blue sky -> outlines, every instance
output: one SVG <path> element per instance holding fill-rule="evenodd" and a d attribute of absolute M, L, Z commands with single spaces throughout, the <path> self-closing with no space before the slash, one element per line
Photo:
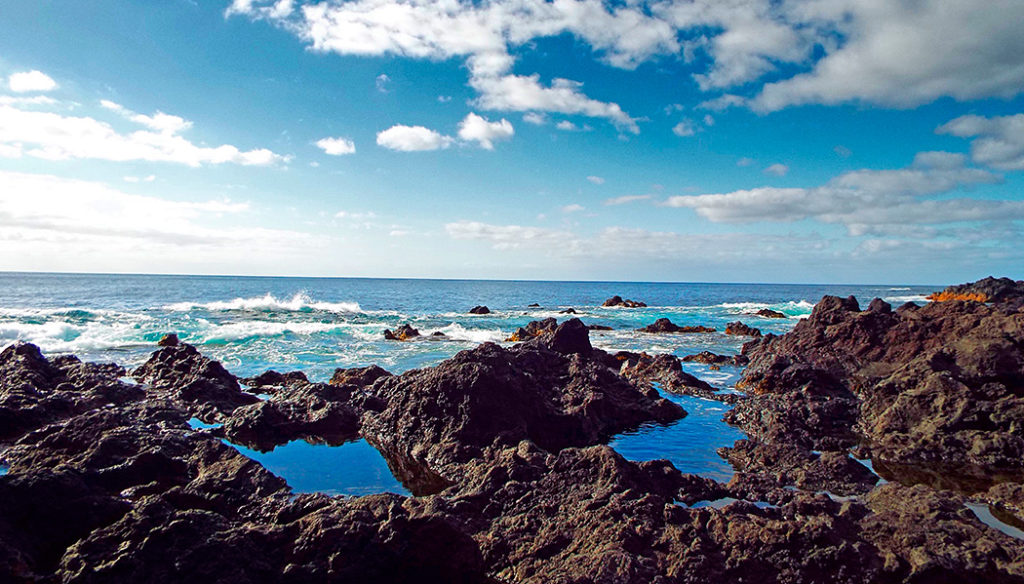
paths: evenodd
<path fill-rule="evenodd" d="M 781 282 L 951 283 L 993 274 L 1024 278 L 1024 96 L 1024 3 L 992 1 L 983 11 L 967 0 L 678 0 L 611 2 L 585 0 L 304 2 L 283 0 L 97 2 L 0 2 L 0 269 L 19 270 L 395 277 Z"/>

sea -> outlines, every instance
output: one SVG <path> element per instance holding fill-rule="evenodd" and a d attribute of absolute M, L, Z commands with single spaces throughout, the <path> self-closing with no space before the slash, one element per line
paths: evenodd
<path fill-rule="evenodd" d="M 609 326 L 611 331 L 591 331 L 591 344 L 602 349 L 670 353 L 680 357 L 706 350 L 722 354 L 736 354 L 749 338 L 724 335 L 726 324 L 738 320 L 769 333 L 788 332 L 825 295 L 856 296 L 863 306 L 877 296 L 897 306 L 906 302 L 922 303 L 935 286 L 511 281 L 15 273 L 0 273 L 0 348 L 20 340 L 37 344 L 46 355 L 75 354 L 84 360 L 117 363 L 131 369 L 146 360 L 163 334 L 174 333 L 242 378 L 268 370 L 303 370 L 312 381 L 326 382 L 336 369 L 376 364 L 396 374 L 433 365 L 486 341 L 504 344 L 513 331 L 535 319 L 578 317 L 589 325 Z M 631 460 L 669 459 L 681 470 L 726 481 L 733 469 L 714 452 L 744 436 L 720 419 L 730 406 L 718 401 L 665 394 L 685 408 L 690 415 L 671 425 L 648 425 L 615 437 L 609 445 Z M 323 492 L 335 495 L 357 495 L 387 491 L 408 493 L 389 473 L 385 460 L 363 440 L 338 447 L 299 441 L 265 452 L 238 448 L 287 480 L 296 492 Z M 723 392 L 734 392 L 740 369 L 685 363 L 686 369 Z M 635 330 L 664 317 L 679 325 L 701 325 L 718 329 L 714 334 L 649 334 Z M 382 332 L 409 323 L 424 336 L 411 342 L 386 341 Z M 646 308 L 607 308 L 600 305 L 613 295 L 646 303 Z M 753 314 L 764 307 L 783 313 L 787 318 L 766 318 Z M 474 306 L 487 306 L 491 314 L 469 314 Z"/>

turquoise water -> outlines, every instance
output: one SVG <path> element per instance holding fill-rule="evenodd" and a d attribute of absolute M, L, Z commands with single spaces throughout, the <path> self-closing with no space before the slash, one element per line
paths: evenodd
<path fill-rule="evenodd" d="M 876 295 L 896 304 L 923 299 L 934 288 L 907 286 L 834 286 L 754 284 L 569 282 L 85 275 L 0 273 L 0 348 L 18 340 L 36 343 L 49 355 L 73 353 L 89 361 L 113 361 L 130 368 L 143 362 L 155 349 L 155 341 L 172 331 L 239 376 L 252 376 L 268 369 L 304 371 L 312 381 L 328 381 L 335 368 L 377 364 L 394 373 L 430 366 L 485 341 L 502 342 L 517 328 L 542 317 L 570 318 L 561 311 L 572 307 L 583 322 L 614 327 L 613 331 L 592 331 L 593 345 L 609 351 L 628 350 L 684 356 L 705 350 L 734 355 L 749 338 L 724 335 L 727 322 L 740 320 L 765 332 L 786 333 L 824 295 L 856 295 L 864 306 Z M 391 476 L 379 454 L 363 441 L 336 447 L 294 442 L 264 454 L 238 448 L 284 478 L 296 490 L 352 494 L 387 491 L 406 492 Z M 727 480 L 733 471 L 714 452 L 743 435 L 719 420 L 727 405 L 695 398 L 673 397 L 691 414 L 686 419 L 667 427 L 648 426 L 612 442 L 615 448 L 632 460 L 668 458 L 681 470 Z M 741 371 L 686 362 L 683 368 L 723 391 L 731 391 Z M 717 333 L 660 335 L 635 332 L 663 316 L 679 324 L 717 327 Z M 424 338 L 409 342 L 384 341 L 382 332 L 408 322 L 425 334 L 442 331 L 446 340 Z M 599 304 L 613 295 L 648 303 L 648 309 L 603 308 Z M 770 320 L 749 313 L 765 308 L 781 311 L 791 318 Z M 482 303 L 494 312 L 488 315 L 470 315 L 467 310 Z"/>

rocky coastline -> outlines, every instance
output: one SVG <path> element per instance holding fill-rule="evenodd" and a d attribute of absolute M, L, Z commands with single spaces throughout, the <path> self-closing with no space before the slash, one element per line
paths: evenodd
<path fill-rule="evenodd" d="M 377 366 L 338 370 L 328 383 L 310 382 L 302 372 L 269 372 L 242 381 L 192 346 L 169 340 L 132 372 L 113 364 L 84 363 L 72 356 L 45 357 L 34 345 L 19 343 L 0 351 L 0 463 L 9 470 L 0 476 L 0 582 L 165 582 L 690 583 L 1024 582 L 1024 542 L 985 525 L 964 505 L 969 500 L 989 505 L 1011 523 L 1024 516 L 1024 300 L 1009 282 L 955 290 L 998 300 L 953 300 L 894 308 L 876 298 L 863 311 L 857 299 L 826 297 L 789 334 L 754 337 L 737 356 L 699 354 L 694 361 L 746 367 L 739 386 L 747 395 L 723 394 L 684 371 L 677 356 L 596 350 L 582 320 L 540 321 L 515 333 L 512 347 L 486 343 L 433 366 L 394 375 Z M 680 472 L 669 461 L 630 462 L 605 443 L 614 435 L 645 424 L 671 424 L 687 413 L 659 394 L 654 384 L 666 391 L 732 402 L 727 418 L 748 436 L 720 452 L 738 471 L 728 484 Z M 266 450 L 297 439 L 334 445 L 362 438 L 376 447 L 413 496 L 386 494 L 351 497 L 293 493 L 288 484 L 230 445 Z M 218 427 L 193 430 L 190 417 Z"/>

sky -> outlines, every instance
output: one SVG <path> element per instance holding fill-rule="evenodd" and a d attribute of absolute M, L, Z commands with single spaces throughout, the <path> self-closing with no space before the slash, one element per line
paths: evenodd
<path fill-rule="evenodd" d="M 892 0 L 405 0 L 166 0 L 161 2 L 0 0 L 0 270 L 132 273 L 635 281 L 950 284 L 991 276 L 1024 277 L 1024 2 L 1012 0 Z"/>

